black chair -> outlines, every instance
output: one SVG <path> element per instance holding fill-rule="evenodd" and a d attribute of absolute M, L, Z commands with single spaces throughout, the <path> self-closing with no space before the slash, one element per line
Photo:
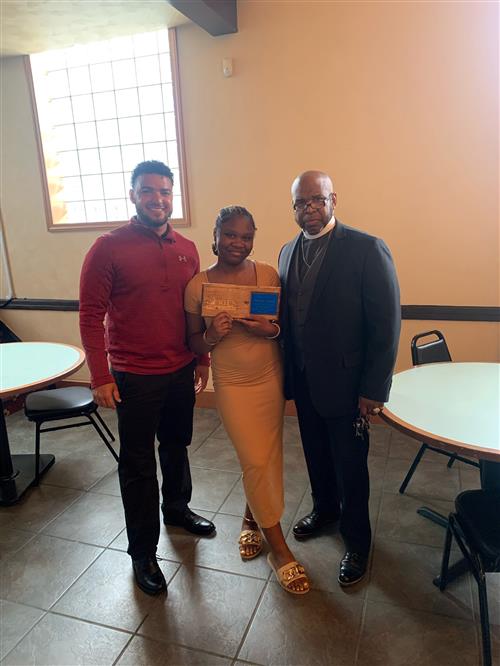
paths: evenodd
<path fill-rule="evenodd" d="M 36 424 L 35 439 L 35 476 L 34 485 L 38 485 L 39 481 L 40 457 L 40 433 L 53 431 L 89 425 L 93 426 L 117 462 L 120 458 L 111 445 L 115 438 L 97 411 L 97 406 L 93 400 L 91 391 L 85 387 L 69 387 L 65 388 L 38 391 L 27 395 L 25 402 L 25 414 L 28 419 Z M 81 417 L 87 420 L 74 423 L 46 428 L 40 427 L 46 422 L 77 418 Z"/>
<path fill-rule="evenodd" d="M 433 330 L 415 335 L 411 342 L 411 353 L 413 366 L 416 366 L 431 363 L 446 362 L 452 362 L 450 353 L 443 334 L 438 330 Z M 450 468 L 456 460 L 479 468 L 479 463 L 461 456 L 456 453 L 451 453 L 443 449 L 423 443 L 422 444 L 411 465 L 399 489 L 399 493 L 403 494 L 417 467 L 426 450 L 429 449 L 436 453 L 443 455 L 449 458 L 447 466 Z M 434 338 L 422 344 L 418 345 L 418 341 L 429 336 L 435 336 Z"/>
<path fill-rule="evenodd" d="M 489 572 L 500 572 L 500 489 L 495 490 L 470 490 L 460 493 L 455 501 L 455 513 L 450 513 L 444 548 L 440 577 L 434 582 L 442 592 L 449 581 L 449 562 L 452 539 L 454 537 L 464 557 L 468 568 L 472 573 L 478 585 L 482 640 L 483 660 L 483 666 L 492 666 L 492 661 L 487 592 L 485 574 Z"/>
<path fill-rule="evenodd" d="M 4 322 L 0 320 L 0 344 L 8 343 L 13 342 L 21 342 L 21 340 Z"/>

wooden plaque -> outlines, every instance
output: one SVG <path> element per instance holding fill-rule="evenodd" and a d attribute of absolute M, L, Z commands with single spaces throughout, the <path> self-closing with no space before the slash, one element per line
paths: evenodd
<path fill-rule="evenodd" d="M 270 319 L 277 319 L 279 311 L 280 287 L 269 287 L 249 286 L 215 283 L 204 283 L 202 294 L 202 317 L 213 317 L 220 312 L 225 311 L 234 318 L 244 318 L 256 315 L 260 315 Z"/>

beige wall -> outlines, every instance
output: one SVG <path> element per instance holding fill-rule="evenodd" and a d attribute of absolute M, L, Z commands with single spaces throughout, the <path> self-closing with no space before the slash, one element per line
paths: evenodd
<path fill-rule="evenodd" d="M 301 169 L 322 168 L 334 176 L 338 197 L 337 215 L 345 222 L 385 238 L 393 252 L 400 277 L 403 304 L 474 305 L 499 305 L 498 3 L 262 2 L 239 2 L 239 33 L 214 39 L 193 24 L 177 29 L 192 221 L 186 234 L 197 243 L 204 266 L 212 260 L 210 249 L 212 224 L 219 207 L 233 203 L 245 204 L 254 214 L 258 228 L 255 256 L 274 264 L 282 243 L 296 232 L 290 209 L 289 183 Z M 17 297 L 76 299 L 79 270 L 84 254 L 98 233 L 85 231 L 50 233 L 46 231 L 32 122 L 21 58 L 10 58 L 1 62 L 3 79 L 1 143 L 3 164 L 1 202 Z M 455 360 L 499 359 L 499 326 L 490 323 L 432 322 L 404 322 L 398 369 L 409 365 L 408 341 L 415 332 L 439 326 L 448 336 Z M 77 314 L 4 311 L 1 316 L 25 339 L 54 339 L 78 343 Z M 225 80 L 220 69 L 222 57 L 233 57 L 234 77 Z"/>

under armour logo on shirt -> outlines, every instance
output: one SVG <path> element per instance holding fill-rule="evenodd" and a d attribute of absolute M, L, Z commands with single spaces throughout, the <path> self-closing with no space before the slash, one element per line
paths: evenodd
<path fill-rule="evenodd" d="M 181 262 L 187 263 L 187 257 L 184 255 L 178 255 L 178 259 L 180 263 Z"/>

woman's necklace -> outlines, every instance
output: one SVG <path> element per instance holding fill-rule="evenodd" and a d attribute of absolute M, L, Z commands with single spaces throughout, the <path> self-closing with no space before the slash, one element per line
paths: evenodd
<path fill-rule="evenodd" d="M 212 281 L 227 284 L 235 284 L 249 286 L 257 285 L 257 270 L 255 262 L 250 261 L 244 265 L 243 269 L 240 268 L 236 271 L 234 266 L 230 266 L 228 271 L 225 267 L 221 267 L 218 265 L 213 266 L 215 279 Z"/>

